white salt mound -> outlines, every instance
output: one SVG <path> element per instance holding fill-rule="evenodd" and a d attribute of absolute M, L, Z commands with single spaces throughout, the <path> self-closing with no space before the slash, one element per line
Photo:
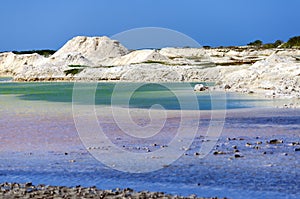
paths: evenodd
<path fill-rule="evenodd" d="M 70 40 L 50 58 L 54 59 L 64 59 L 68 58 L 72 60 L 72 61 L 80 59 L 85 60 L 89 63 L 93 65 L 100 65 L 103 60 L 110 58 L 114 58 L 122 56 L 130 52 L 116 40 L 112 40 L 105 36 L 101 37 L 91 37 L 77 36 Z"/>
<path fill-rule="evenodd" d="M 130 53 L 121 57 L 118 57 L 114 59 L 110 59 L 108 60 L 103 62 L 104 65 L 115 66 L 121 66 L 135 64 L 149 62 L 162 62 L 169 63 L 171 60 L 167 57 L 162 55 L 158 52 L 155 50 L 138 50 Z"/>

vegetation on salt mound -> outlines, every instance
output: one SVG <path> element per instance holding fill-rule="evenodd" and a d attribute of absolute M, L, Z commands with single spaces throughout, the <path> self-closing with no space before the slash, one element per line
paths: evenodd
<path fill-rule="evenodd" d="M 280 47 L 285 48 L 289 48 L 300 47 L 300 36 L 294 36 L 296 37 L 291 37 L 285 44 L 283 41 L 279 40 L 277 40 L 273 43 L 268 43 L 264 44 L 261 40 L 256 40 L 247 44 L 248 46 L 252 46 L 255 47 L 268 49 L 271 48 L 276 48 L 280 46 Z"/>
<path fill-rule="evenodd" d="M 289 42 L 286 42 L 283 46 L 283 47 L 288 48 L 296 47 L 300 47 L 300 36 L 296 36 L 291 38 L 287 41 Z"/>
<path fill-rule="evenodd" d="M 45 49 L 47 50 L 38 50 L 22 51 L 11 51 L 15 54 L 32 54 L 36 53 L 43 56 L 48 57 L 52 55 L 57 51 L 53 50 Z"/>
<path fill-rule="evenodd" d="M 89 66 L 83 65 L 68 65 L 69 67 L 76 68 L 82 68 L 87 67 Z"/>
<path fill-rule="evenodd" d="M 260 40 L 256 40 L 252 42 L 251 42 L 246 45 L 251 46 L 262 48 L 268 49 L 272 48 L 276 48 L 280 46 L 282 43 L 283 45 L 283 41 L 279 40 L 277 40 L 273 43 L 269 43 L 263 44 L 264 43 Z"/>
<path fill-rule="evenodd" d="M 69 69 L 64 71 L 65 75 L 67 75 L 72 74 L 70 75 L 75 75 L 79 73 L 84 69 L 82 68 L 71 68 L 73 69 Z"/>

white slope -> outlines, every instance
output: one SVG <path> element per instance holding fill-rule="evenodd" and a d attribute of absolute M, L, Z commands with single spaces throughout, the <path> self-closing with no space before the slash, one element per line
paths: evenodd
<path fill-rule="evenodd" d="M 77 61 L 79 65 L 80 64 L 88 64 L 93 66 L 100 65 L 102 61 L 106 59 L 120 57 L 130 52 L 116 40 L 112 40 L 105 36 L 101 37 L 91 37 L 77 36 L 70 40 L 60 49 L 53 55 L 52 54 L 51 59 L 55 60 L 64 61 L 75 65 Z"/>

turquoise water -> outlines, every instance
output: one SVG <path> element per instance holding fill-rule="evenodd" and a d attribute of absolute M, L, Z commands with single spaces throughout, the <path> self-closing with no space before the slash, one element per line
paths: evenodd
<path fill-rule="evenodd" d="M 170 87 L 176 90 L 177 94 L 184 96 L 186 100 L 184 100 L 180 106 L 178 98 L 172 91 L 163 85 L 150 83 L 152 84 L 146 84 L 138 88 L 133 94 L 130 99 L 129 106 L 137 108 L 149 108 L 154 104 L 159 104 L 168 110 L 183 110 L 181 109 L 193 110 L 197 109 L 204 110 L 211 110 L 211 104 L 212 96 L 217 103 L 223 101 L 224 99 L 217 95 L 212 95 L 209 93 L 191 93 L 196 95 L 199 107 L 193 106 L 190 100 L 191 90 L 186 88 L 186 84 L 178 83 L 169 83 Z M 57 82 L 47 83 L 21 83 L 7 82 L 0 84 L 0 95 L 5 95 L 9 94 L 13 95 L 17 95 L 19 99 L 23 100 L 38 101 L 63 102 L 72 103 L 72 95 L 74 83 Z M 260 104 L 267 104 L 273 102 L 269 100 L 256 98 L 248 96 L 244 96 L 230 93 L 226 93 L 226 109 L 245 108 L 254 107 Z M 95 105 L 110 105 L 112 94 L 116 84 L 114 83 L 98 83 L 97 90 L 95 96 Z M 126 89 L 118 93 L 118 97 L 127 96 L 130 91 Z M 83 85 L 83 89 L 93 89 L 88 83 L 76 83 Z M 114 104 L 117 105 L 123 106 L 127 104 L 122 104 L 121 100 L 118 100 L 119 104 Z M 118 84 L 130 85 L 134 85 L 134 83 L 120 83 Z M 190 89 L 192 89 L 195 83 L 192 83 Z M 214 109 L 221 109 L 223 108 L 218 106 Z M 83 94 L 86 91 L 82 90 Z"/>
<path fill-rule="evenodd" d="M 10 77 L 0 77 L 0 82 L 10 81 L 12 78 Z"/>

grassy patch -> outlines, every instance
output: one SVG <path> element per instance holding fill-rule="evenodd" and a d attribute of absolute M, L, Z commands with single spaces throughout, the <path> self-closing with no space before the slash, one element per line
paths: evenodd
<path fill-rule="evenodd" d="M 111 68 L 116 66 L 110 65 L 105 65 L 103 66 L 98 66 L 94 68 Z"/>
<path fill-rule="evenodd" d="M 152 60 L 148 60 L 144 62 L 141 63 L 154 64 L 159 64 L 168 65 L 168 63 L 163 61 L 156 61 Z"/>
<path fill-rule="evenodd" d="M 84 68 L 89 66 L 83 65 L 68 65 L 69 67 L 76 68 Z"/>

